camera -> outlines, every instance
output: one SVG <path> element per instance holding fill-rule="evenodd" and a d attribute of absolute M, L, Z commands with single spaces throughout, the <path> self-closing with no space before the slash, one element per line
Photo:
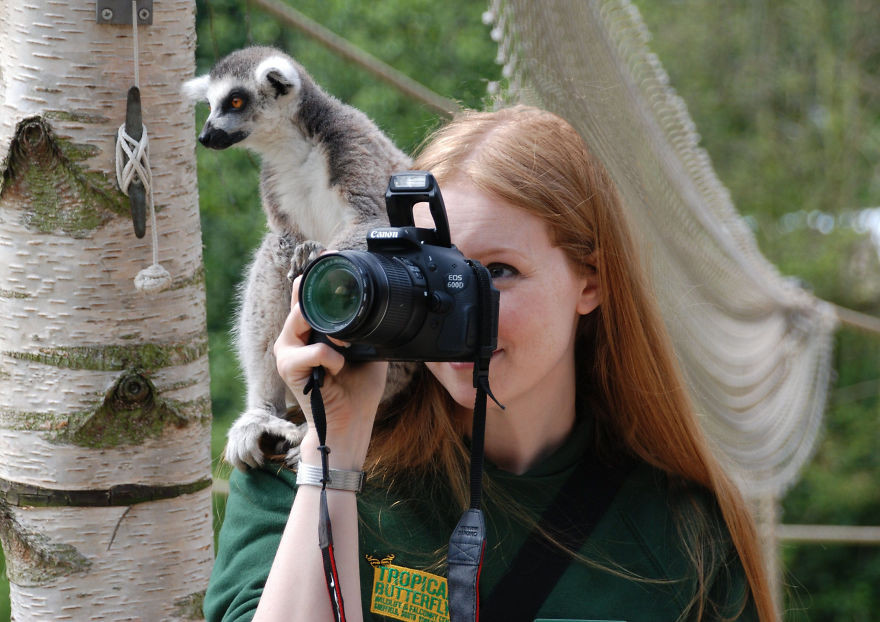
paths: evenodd
<path fill-rule="evenodd" d="M 406 361 L 474 361 L 479 356 L 490 356 L 497 343 L 499 292 L 492 285 L 488 270 L 477 262 L 466 258 L 452 243 L 444 203 L 435 178 L 427 171 L 406 171 L 391 176 L 385 197 L 390 226 L 371 229 L 367 235 L 367 251 L 345 250 L 322 255 L 307 265 L 300 284 L 299 303 L 306 321 L 316 332 L 351 343 L 349 347 L 340 350 L 349 361 L 383 360 Z M 433 229 L 415 227 L 412 208 L 419 203 L 427 203 L 434 223 Z"/>

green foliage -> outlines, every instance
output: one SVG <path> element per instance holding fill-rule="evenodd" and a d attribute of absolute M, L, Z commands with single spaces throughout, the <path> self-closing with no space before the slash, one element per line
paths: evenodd
<path fill-rule="evenodd" d="M 846 525 L 877 525 L 880 514 L 880 488 L 877 484 L 880 467 L 880 385 L 877 366 L 880 359 L 880 337 L 866 338 L 864 334 L 843 329 L 838 335 L 835 366 L 838 375 L 827 412 L 824 437 L 813 460 L 806 467 L 802 478 L 786 496 L 782 521 L 792 523 Z M 788 572 L 790 620 L 831 621 L 843 620 L 862 621 L 874 620 L 880 600 L 876 587 L 880 582 L 880 546 L 841 546 L 806 544 L 787 544 L 783 550 L 783 560 Z"/>
<path fill-rule="evenodd" d="M 5 560 L 2 549 L 0 547 L 0 620 L 9 620 L 11 616 L 9 596 L 9 583 L 6 574 Z"/>
<path fill-rule="evenodd" d="M 212 428 L 212 455 L 214 459 L 215 473 L 222 465 L 221 457 L 226 440 L 226 432 L 233 421 L 243 410 L 245 401 L 245 386 L 237 364 L 229 333 L 223 330 L 217 330 L 211 334 L 210 357 L 211 391 L 214 420 Z"/>
<path fill-rule="evenodd" d="M 877 578 L 880 574 L 880 557 L 877 553 L 877 546 L 829 545 L 817 555 L 816 551 L 817 545 L 803 545 L 799 546 L 789 545 L 784 546 L 784 561 L 789 569 L 785 618 L 787 622 L 823 621 L 872 622 L 876 621 Z"/>
<path fill-rule="evenodd" d="M 635 0 L 653 36 L 651 44 L 689 108 L 721 180 L 729 187 L 736 207 L 752 222 L 760 248 L 782 273 L 797 278 L 826 300 L 880 315 L 880 266 L 877 249 L 864 231 L 850 226 L 861 207 L 880 205 L 880 121 L 876 113 L 880 84 L 875 80 L 880 63 L 880 41 L 875 34 L 877 5 L 867 0 L 735 3 L 700 0 Z M 835 379 L 826 413 L 826 425 L 814 458 L 783 502 L 783 522 L 804 524 L 877 525 L 880 508 L 880 337 L 843 329 L 836 338 Z M 842 546 L 827 544 L 786 544 L 782 555 L 787 574 L 786 619 L 802 621 L 875 620 L 880 604 L 880 546 Z"/>
<path fill-rule="evenodd" d="M 651 46 L 664 64 L 673 85 L 685 99 L 721 180 L 729 187 L 738 210 L 752 220 L 762 252 L 784 273 L 801 277 L 820 297 L 868 311 L 880 311 L 880 265 L 875 252 L 864 258 L 865 235 L 841 229 L 842 217 L 856 209 L 880 204 L 880 124 L 875 116 L 880 87 L 875 77 L 880 66 L 880 40 L 875 36 L 876 4 L 867 0 L 799 0 L 795 2 L 711 2 L 704 0 L 636 0 L 653 38 Z M 806 215 L 823 213 L 836 219 L 837 226 L 829 236 L 802 226 L 794 230 L 779 224 L 784 215 L 799 211 Z"/>

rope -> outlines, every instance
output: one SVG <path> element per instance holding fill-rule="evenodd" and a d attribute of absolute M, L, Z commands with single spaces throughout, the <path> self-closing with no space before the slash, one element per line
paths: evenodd
<path fill-rule="evenodd" d="M 164 290 L 171 284 L 171 277 L 167 270 L 158 263 L 158 237 L 154 204 L 152 178 L 149 160 L 149 140 L 146 126 L 142 125 L 141 140 L 136 140 L 127 133 L 125 123 L 118 128 L 115 157 L 117 182 L 122 192 L 129 197 L 129 187 L 134 182 L 139 182 L 144 188 L 149 208 L 152 245 L 152 265 L 138 273 L 134 280 L 135 288 L 142 293 L 153 294 Z M 139 89 L 139 52 L 136 2 L 132 1 L 133 47 L 135 87 Z"/>
<path fill-rule="evenodd" d="M 138 31 L 137 27 L 138 23 L 137 8 L 136 0 L 132 0 L 132 20 L 133 28 L 134 68 L 135 86 L 140 90 L 139 75 L 139 50 Z"/>

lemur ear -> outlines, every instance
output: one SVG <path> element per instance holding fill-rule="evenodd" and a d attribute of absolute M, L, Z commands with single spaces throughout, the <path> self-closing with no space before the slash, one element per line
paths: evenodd
<path fill-rule="evenodd" d="M 259 64 L 255 72 L 258 84 L 271 89 L 274 93 L 276 98 L 299 90 L 301 86 L 301 79 L 298 70 L 289 60 L 279 56 L 273 56 L 266 59 Z"/>
<path fill-rule="evenodd" d="M 194 78 L 184 83 L 181 88 L 183 95 L 192 102 L 207 101 L 207 90 L 211 80 L 210 75 L 206 74 L 205 75 Z"/>

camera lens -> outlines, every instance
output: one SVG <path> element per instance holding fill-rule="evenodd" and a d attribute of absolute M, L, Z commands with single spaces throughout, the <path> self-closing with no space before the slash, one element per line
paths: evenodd
<path fill-rule="evenodd" d="M 348 324 L 357 316 L 364 289 L 356 269 L 349 260 L 341 256 L 331 256 L 327 260 L 317 264 L 310 282 L 313 286 L 306 290 L 306 301 L 311 319 L 317 324 L 322 332 L 332 332 Z"/>
<path fill-rule="evenodd" d="M 321 256 L 306 268 L 300 288 L 300 303 L 305 319 L 317 331 L 342 339 L 386 346 L 409 340 L 423 323 L 427 308 L 425 279 L 417 267 L 405 260 L 361 251 L 342 251 Z"/>

